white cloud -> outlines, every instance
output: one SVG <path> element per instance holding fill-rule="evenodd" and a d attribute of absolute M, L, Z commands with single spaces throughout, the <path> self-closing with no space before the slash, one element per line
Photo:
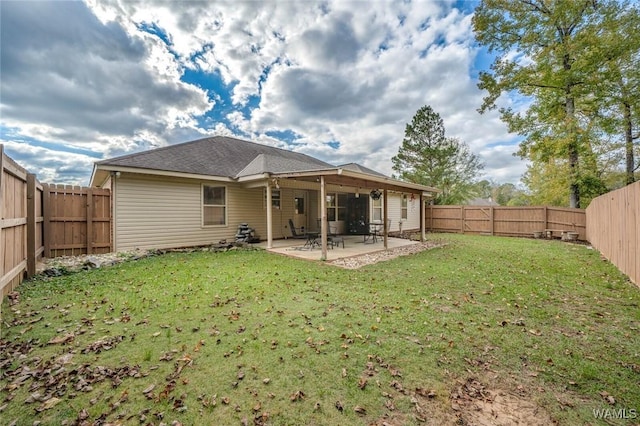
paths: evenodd
<path fill-rule="evenodd" d="M 62 142 L 67 145 L 108 153 L 129 144 L 117 141 L 124 139 L 135 140 L 137 135 L 147 132 L 157 135 L 166 135 L 175 127 L 195 126 L 191 118 L 207 111 L 212 106 L 203 90 L 180 81 L 177 66 L 157 39 L 137 33 L 129 33 L 121 26 L 113 22 L 101 24 L 81 2 L 39 3 L 37 9 L 28 3 L 2 2 L 2 125 L 20 129 L 23 136 L 51 142 Z"/>
<path fill-rule="evenodd" d="M 292 131 L 301 136 L 291 148 L 334 163 L 358 162 L 385 173 L 391 173 L 391 157 L 397 153 L 406 125 L 418 109 L 428 103 L 442 116 L 448 135 L 462 139 L 487 162 L 486 174 L 497 180 L 506 179 L 516 182 L 525 164 L 512 156 L 514 136 L 507 133 L 494 110 L 481 117 L 476 111 L 483 99 L 471 75 L 476 53 L 469 17 L 445 2 L 361 2 L 339 1 L 313 2 L 198 2 L 116 1 L 80 3 L 44 3 L 44 8 L 25 7 L 16 2 L 2 2 L 2 126 L 18 129 L 23 137 L 88 149 L 107 157 L 213 134 L 234 134 L 230 126 L 261 142 L 283 147 L 287 145 L 265 134 L 271 131 Z M 231 89 L 231 105 L 223 103 L 226 94 L 181 81 L 184 71 L 217 74 Z M 239 110 L 254 96 L 260 96 L 259 106 L 249 112 Z M 204 116 L 211 111 L 223 111 L 227 124 Z M 144 26 L 159 30 L 159 36 L 140 30 Z M 336 150 L 326 143 L 335 141 L 341 144 Z"/>
<path fill-rule="evenodd" d="M 64 151 L 53 145 L 49 148 L 33 146 L 24 142 L 12 140 L 4 140 L 3 143 L 6 153 L 12 158 L 24 167 L 24 165 L 28 165 L 27 170 L 31 173 L 37 171 L 37 177 L 40 182 L 45 183 L 57 183 L 77 185 L 88 185 L 89 175 L 92 171 L 95 158 L 87 155 Z"/>

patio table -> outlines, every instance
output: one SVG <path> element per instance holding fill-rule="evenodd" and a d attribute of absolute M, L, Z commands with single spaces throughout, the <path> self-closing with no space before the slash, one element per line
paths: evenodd
<path fill-rule="evenodd" d="M 364 243 L 376 243 L 377 241 L 377 237 L 379 236 L 382 229 L 382 223 L 377 223 L 373 222 L 375 223 L 370 223 L 368 224 L 369 230 L 369 234 L 365 234 L 364 237 Z"/>
<path fill-rule="evenodd" d="M 308 232 L 306 233 L 307 239 L 304 245 L 305 248 L 309 248 L 310 250 L 321 245 L 318 241 L 319 233 L 317 232 Z"/>

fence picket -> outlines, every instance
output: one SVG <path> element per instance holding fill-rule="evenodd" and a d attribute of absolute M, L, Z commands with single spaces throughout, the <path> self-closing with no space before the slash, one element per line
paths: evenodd
<path fill-rule="evenodd" d="M 429 206 L 424 213 L 428 216 L 429 230 L 433 232 L 450 232 L 504 236 L 533 236 L 533 233 L 552 228 L 558 231 L 570 231 L 577 232 L 581 241 L 586 239 L 585 211 L 580 209 L 557 208 L 544 206 L 532 207 L 513 207 L 493 206 L 488 208 L 480 206 Z"/>
<path fill-rule="evenodd" d="M 623 272 L 628 275 L 633 282 L 640 286 L 640 261 L 638 253 L 640 246 L 640 181 L 603 195 L 593 200 L 587 209 L 587 237 L 593 246 L 605 257 L 614 264 Z"/>
<path fill-rule="evenodd" d="M 25 276 L 30 277 L 36 273 L 37 262 L 42 256 L 50 258 L 65 255 L 74 255 L 86 253 L 109 253 L 113 247 L 111 238 L 110 193 L 109 189 L 88 188 L 70 185 L 40 184 L 35 175 L 30 173 L 5 154 L 4 145 L 0 145 L 0 296 L 6 295 L 22 282 Z M 106 211 L 95 207 L 95 205 L 106 206 Z"/>

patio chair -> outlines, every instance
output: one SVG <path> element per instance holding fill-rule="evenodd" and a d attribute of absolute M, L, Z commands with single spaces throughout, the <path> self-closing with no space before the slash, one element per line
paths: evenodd
<path fill-rule="evenodd" d="M 292 236 L 292 238 L 297 239 L 307 239 L 307 235 L 306 235 L 304 227 L 295 228 L 297 227 L 295 227 L 292 219 L 289 219 L 289 226 Z"/>
<path fill-rule="evenodd" d="M 329 226 L 328 241 L 331 245 L 332 248 L 339 245 L 341 243 L 343 248 L 345 248 L 345 244 L 343 236 L 337 234 L 337 225 L 333 224 L 333 225 L 330 224 Z"/>
<path fill-rule="evenodd" d="M 329 245 L 332 249 L 342 243 L 343 249 L 345 246 L 344 237 L 337 234 L 337 225 L 334 223 L 328 223 L 327 241 Z M 318 225 L 318 229 L 321 229 L 321 220 L 319 217 L 317 220 Z"/>

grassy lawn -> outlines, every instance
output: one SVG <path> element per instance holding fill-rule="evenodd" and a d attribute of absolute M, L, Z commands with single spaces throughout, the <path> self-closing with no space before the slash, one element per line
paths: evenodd
<path fill-rule="evenodd" d="M 0 416 L 2 424 L 114 424 L 268 424 L 272 425 L 333 424 L 470 424 L 488 403 L 503 416 L 528 410 L 533 424 L 637 424 L 640 420 L 640 291 L 596 252 L 582 246 L 549 241 L 435 234 L 446 246 L 352 271 L 257 251 L 174 253 L 87 272 L 23 283 L 18 304 L 3 303 L 0 348 Z M 593 410 L 607 410 L 609 419 L 598 420 Z"/>

